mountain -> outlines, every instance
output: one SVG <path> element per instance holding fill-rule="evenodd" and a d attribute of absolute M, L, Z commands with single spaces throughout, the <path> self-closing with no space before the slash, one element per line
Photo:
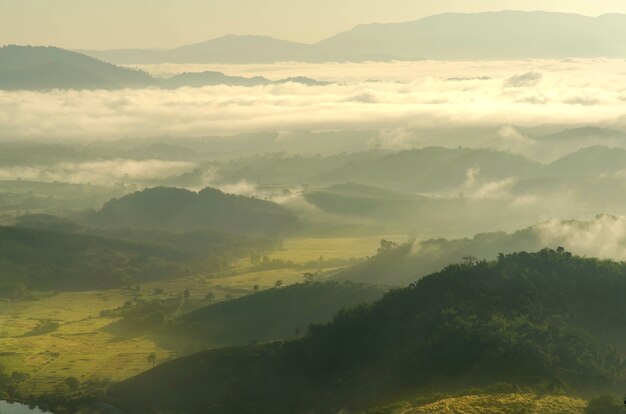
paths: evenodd
<path fill-rule="evenodd" d="M 250 78 L 235 76 L 229 76 L 219 72 L 206 71 L 195 73 L 183 73 L 163 80 L 158 83 L 161 87 L 173 89 L 183 87 L 199 87 L 215 85 L 242 86 L 254 86 L 278 84 L 288 83 L 290 82 L 303 84 L 311 86 L 320 86 L 330 84 L 329 82 L 324 82 L 305 77 L 292 77 L 274 81 L 260 76 Z"/>
<path fill-rule="evenodd" d="M 89 55 L 115 63 L 265 63 L 285 61 L 358 61 L 373 60 L 377 61 L 431 59 L 454 60 L 547 58 L 557 59 L 570 57 L 579 58 L 603 57 L 626 58 L 626 15 L 616 14 L 606 14 L 595 18 L 574 14 L 551 12 L 500 11 L 470 14 L 458 13 L 446 13 L 408 22 L 364 24 L 314 44 L 293 43 L 261 36 L 225 36 L 205 42 L 169 50 L 129 50 L 85 51 Z"/>
<path fill-rule="evenodd" d="M 622 148 L 611 148 L 604 146 L 594 146 L 581 149 L 573 153 L 567 155 L 555 161 L 548 166 L 545 173 L 550 176 L 586 176 L 591 177 L 618 173 L 626 171 L 626 149 Z"/>
<path fill-rule="evenodd" d="M 463 148 L 451 149 L 440 147 L 429 147 L 421 149 L 406 150 L 382 156 L 376 159 L 354 162 L 315 177 L 317 183 L 336 183 L 349 182 L 415 192 L 425 192 L 457 189 L 469 181 L 474 182 L 485 180 L 502 180 L 510 177 L 527 178 L 540 173 L 541 165 L 518 155 L 499 151 Z"/>
<path fill-rule="evenodd" d="M 227 35 L 204 42 L 183 46 L 169 50 L 119 50 L 97 51 L 84 50 L 80 52 L 103 60 L 121 64 L 141 63 L 145 64 L 166 62 L 175 63 L 268 63 L 280 61 L 303 60 L 309 53 L 310 45 L 285 41 L 263 36 L 255 36 Z"/>
<path fill-rule="evenodd" d="M 346 222 L 354 220 L 364 229 L 371 228 L 374 234 L 386 234 L 393 233 L 425 236 L 435 234 L 441 236 L 456 237 L 460 234 L 470 234 L 492 230 L 516 228 L 538 220 L 537 214 L 530 208 L 518 213 L 514 221 L 509 217 L 498 213 L 511 208 L 511 201 L 496 194 L 492 197 L 480 196 L 460 196 L 456 193 L 448 196 L 415 194 L 366 185 L 350 183 L 342 183 L 319 189 L 309 189 L 302 193 L 303 199 L 320 210 Z"/>
<path fill-rule="evenodd" d="M 622 299 L 626 288 L 626 264 L 574 256 L 563 250 L 545 250 L 535 253 L 523 252 L 500 256 L 497 260 L 451 265 L 404 288 L 392 291 L 375 303 L 339 312 L 331 323 L 312 326 L 304 338 L 287 342 L 203 352 L 166 363 L 109 388 L 108 397 L 135 412 L 241 413 L 364 412 L 370 407 L 436 392 L 452 392 L 502 383 L 546 393 L 577 392 L 593 393 L 599 390 L 622 390 L 626 383 L 626 366 L 622 344 L 626 334 L 626 302 Z"/>
<path fill-rule="evenodd" d="M 86 55 L 53 47 L 13 46 L 0 47 L 0 90 L 37 90 L 60 89 L 111 89 L 152 87 L 159 88 L 199 87 L 214 85 L 247 86 L 278 84 L 291 82 L 314 86 L 329 84 L 306 77 L 293 77 L 277 80 L 271 80 L 261 77 L 250 78 L 231 76 L 218 72 L 184 73 L 167 79 L 155 79 L 146 73 L 110 64 Z"/>
<path fill-rule="evenodd" d="M 144 87 L 152 84 L 153 80 L 150 76 L 142 72 L 120 67 L 77 53 L 52 47 L 10 46 L 0 47 L 0 89 L 10 90 L 25 89 L 114 89 L 130 87 Z"/>
<path fill-rule="evenodd" d="M 427 17 L 416 21 L 400 23 L 360 25 L 349 31 L 336 35 L 317 44 L 315 48 L 331 56 L 342 57 L 349 53 L 353 56 L 370 56 L 383 53 L 402 59 L 416 59 L 420 58 L 450 60 L 553 58 L 626 57 L 626 47 L 623 42 L 626 38 L 626 15 L 610 14 L 594 17 L 563 13 L 543 12 L 502 11 L 470 14 L 458 13 L 448 13 Z"/>
<path fill-rule="evenodd" d="M 229 233 L 266 234 L 271 235 L 288 233 L 295 230 L 298 224 L 296 219 L 288 210 L 277 204 L 267 201 L 248 197 L 226 194 L 216 189 L 208 187 L 198 192 L 177 188 L 157 187 L 139 191 L 105 203 L 100 210 L 86 217 L 86 221 L 93 225 L 108 228 L 122 228 L 126 227 L 140 229 L 184 231 L 206 230 L 221 231 Z"/>
<path fill-rule="evenodd" d="M 325 323 L 331 320 L 334 314 L 346 307 L 352 307 L 380 299 L 385 291 L 382 287 L 349 283 L 325 282 L 313 282 L 293 285 L 282 288 L 274 288 L 231 300 L 210 305 L 182 316 L 178 322 L 176 329 L 187 337 L 203 339 L 214 347 L 221 346 L 245 345 L 254 342 L 264 342 L 297 337 L 300 333 L 304 334 L 310 323 Z"/>
<path fill-rule="evenodd" d="M 578 143 L 582 144 L 587 143 L 594 143 L 599 141 L 612 142 L 615 144 L 626 144 L 626 133 L 616 130 L 605 128 L 589 126 L 584 127 L 574 128 L 569 128 L 553 133 L 541 136 L 539 140 L 543 142 L 554 143 L 567 143 L 571 144 Z"/>
<path fill-rule="evenodd" d="M 219 72 L 204 71 L 206 72 L 192 73 L 185 73 L 177 75 L 161 81 L 161 86 L 168 88 L 191 87 L 199 87 L 213 85 L 220 85 L 220 84 L 236 86 L 250 86 L 267 85 L 273 83 L 269 79 L 262 77 L 254 77 L 250 78 L 233 76 L 228 76 Z"/>

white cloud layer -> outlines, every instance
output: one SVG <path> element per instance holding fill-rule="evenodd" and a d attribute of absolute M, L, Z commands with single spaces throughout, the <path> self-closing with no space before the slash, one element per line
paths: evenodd
<path fill-rule="evenodd" d="M 218 86 L 172 90 L 66 91 L 34 92 L 0 92 L 0 139 L 7 140 L 26 138 L 115 138 L 133 136 L 198 136 L 268 130 L 313 129 L 353 129 L 378 128 L 390 131 L 381 135 L 382 145 L 403 143 L 402 129 L 426 127 L 478 125 L 518 125 L 602 123 L 620 127 L 626 118 L 626 62 L 610 60 L 586 60 L 580 61 L 464 62 L 412 62 L 349 64 L 291 64 L 256 66 L 230 66 L 210 67 L 231 74 L 268 76 L 276 79 L 296 75 L 343 82 L 325 86 L 307 86 L 293 83 L 258 87 L 236 87 Z M 503 139 L 510 140 L 516 136 L 505 131 Z"/>
<path fill-rule="evenodd" d="M 562 245 L 576 254 L 603 258 L 611 258 L 619 260 L 626 260 L 626 217 L 620 216 L 601 215 L 588 222 L 552 220 L 538 224 L 534 227 L 539 234 L 543 245 L 548 246 Z"/>
<path fill-rule="evenodd" d="M 182 174 L 193 169 L 194 164 L 185 162 L 154 160 L 115 159 L 111 160 L 92 161 L 79 163 L 67 162 L 60 163 L 50 166 L 25 166 L 0 168 L 0 180 L 14 180 L 18 179 L 29 181 L 54 182 L 56 181 L 79 184 L 111 185 L 117 183 L 132 182 L 161 179 Z"/>

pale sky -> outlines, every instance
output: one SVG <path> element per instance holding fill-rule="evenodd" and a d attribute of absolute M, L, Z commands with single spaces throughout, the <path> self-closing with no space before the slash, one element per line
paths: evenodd
<path fill-rule="evenodd" d="M 362 23 L 407 21 L 442 12 L 476 12 L 508 9 L 521 10 L 542 10 L 570 12 L 594 16 L 605 13 L 626 13 L 626 0 L 0 0 L 0 44 L 22 44 L 51 45 L 74 49 L 97 49 L 143 47 L 168 48 L 207 40 L 226 34 L 251 34 L 266 35 L 287 40 L 313 43 Z"/>

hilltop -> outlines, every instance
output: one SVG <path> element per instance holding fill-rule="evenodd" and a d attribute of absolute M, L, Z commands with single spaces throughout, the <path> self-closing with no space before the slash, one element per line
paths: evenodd
<path fill-rule="evenodd" d="M 198 192 L 178 188 L 156 187 L 132 193 L 105 203 L 101 209 L 87 217 L 87 222 L 93 225 L 108 228 L 122 228 L 153 229 L 182 231 L 209 230 L 236 233 L 277 235 L 294 231 L 298 226 L 297 219 L 285 208 L 272 202 L 249 197 L 227 194 L 213 188 L 208 187 Z"/>

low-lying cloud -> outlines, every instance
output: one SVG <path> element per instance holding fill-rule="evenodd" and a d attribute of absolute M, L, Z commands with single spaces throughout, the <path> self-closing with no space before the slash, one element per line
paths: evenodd
<path fill-rule="evenodd" d="M 573 62 L 541 61 L 507 62 L 454 62 L 400 62 L 384 64 L 266 65 L 257 68 L 256 75 L 303 75 L 340 82 L 323 86 L 309 86 L 292 83 L 251 87 L 216 86 L 170 90 L 151 89 L 106 91 L 0 92 L 0 139 L 45 138 L 57 139 L 80 138 L 96 139 L 135 136 L 201 136 L 266 130 L 321 129 L 382 129 L 490 125 L 519 125 L 601 123 L 623 124 L 626 94 L 621 85 L 626 82 L 626 62 L 599 60 Z M 253 67 L 225 67 L 227 73 L 249 75 Z"/>
<path fill-rule="evenodd" d="M 78 184 L 110 185 L 118 183 L 135 183 L 144 181 L 157 180 L 180 175 L 193 169 L 195 165 L 187 162 L 152 160 L 141 160 L 116 159 L 112 160 L 92 161 L 78 163 L 68 162 L 59 163 L 51 166 L 38 166 L 0 167 L 0 180 L 18 180 L 48 182 L 62 182 Z"/>
<path fill-rule="evenodd" d="M 620 216 L 601 215 L 590 221 L 570 221 L 552 220 L 536 225 L 535 228 L 539 235 L 544 246 L 555 246 L 560 245 L 577 254 L 594 257 L 609 258 L 620 260 L 626 260 L 626 217 Z"/>

